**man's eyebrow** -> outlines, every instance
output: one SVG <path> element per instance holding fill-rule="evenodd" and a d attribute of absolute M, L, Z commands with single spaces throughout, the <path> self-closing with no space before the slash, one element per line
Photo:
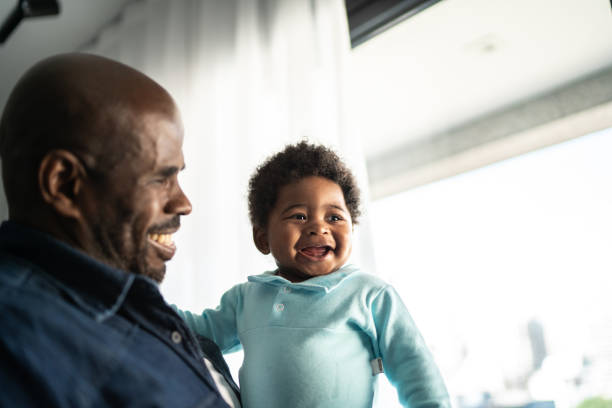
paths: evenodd
<path fill-rule="evenodd" d="M 172 176 L 180 171 L 184 170 L 186 166 L 184 165 L 181 167 L 173 166 L 165 167 L 159 170 L 158 174 L 164 177 L 168 177 Z"/>
<path fill-rule="evenodd" d="M 281 213 L 282 214 L 283 214 L 295 208 L 301 207 L 305 207 L 305 204 L 297 203 L 298 204 L 294 204 L 290 205 L 284 209 Z"/>

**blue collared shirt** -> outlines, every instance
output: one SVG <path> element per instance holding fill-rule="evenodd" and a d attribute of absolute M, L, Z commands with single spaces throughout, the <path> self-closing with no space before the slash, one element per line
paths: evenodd
<path fill-rule="evenodd" d="M 335 408 L 363 408 L 372 406 L 377 374 L 383 370 L 396 389 L 402 406 L 414 408 L 450 408 L 450 401 L 443 379 L 425 342 L 398 294 L 392 287 L 374 276 L 363 273 L 356 266 L 346 265 L 335 272 L 293 284 L 273 271 L 249 277 L 247 282 L 235 286 L 223 295 L 217 309 L 206 309 L 200 315 L 185 311 L 179 312 L 192 330 L 215 341 L 225 353 L 244 348 L 244 359 L 240 374 L 243 407 L 290 408 L 314 407 Z"/>
<path fill-rule="evenodd" d="M 208 340 L 205 354 L 192 333 L 163 299 L 156 284 L 148 278 L 112 268 L 45 234 L 10 222 L 4 222 L 0 228 L 0 385 L 0 407 L 28 406 L 61 407 L 141 406 L 147 407 L 226 407 L 203 361 L 205 355 L 220 372 L 227 373 L 227 368 L 216 347 Z"/>

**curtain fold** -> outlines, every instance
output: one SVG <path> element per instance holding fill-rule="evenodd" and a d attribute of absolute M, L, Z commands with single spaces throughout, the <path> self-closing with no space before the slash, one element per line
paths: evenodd
<path fill-rule="evenodd" d="M 257 252 L 253 244 L 246 201 L 248 178 L 261 161 L 287 144 L 305 139 L 334 147 L 355 172 L 364 193 L 364 211 L 367 207 L 367 181 L 364 158 L 357 135 L 346 115 L 344 100 L 345 81 L 350 44 L 343 0 L 142 0 L 129 4 L 119 18 L 82 50 L 117 59 L 146 73 L 170 91 L 181 110 L 185 127 L 184 149 L 186 169 L 179 178 L 193 205 L 193 213 L 184 218 L 181 229 L 174 238 L 178 248 L 175 258 L 169 263 L 166 278 L 161 288 L 169 302 L 195 311 L 216 305 L 222 293 L 251 274 L 256 274 L 275 267 L 273 260 Z M 373 273 L 373 251 L 366 212 L 356 230 L 352 261 Z"/>

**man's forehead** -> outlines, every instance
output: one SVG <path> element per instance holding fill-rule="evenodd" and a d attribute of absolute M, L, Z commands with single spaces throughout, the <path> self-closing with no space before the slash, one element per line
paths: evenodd
<path fill-rule="evenodd" d="M 117 104 L 112 109 L 108 109 L 105 116 L 99 119 L 98 135 L 96 139 L 105 141 L 102 145 L 90 144 L 91 153 L 95 154 L 96 145 L 101 146 L 100 157 L 118 171 L 134 171 L 143 175 L 158 172 L 160 168 L 166 166 L 183 167 L 182 143 L 183 139 L 183 129 L 179 115 L 173 111 L 170 115 L 167 109 L 143 109 Z"/>
<path fill-rule="evenodd" d="M 174 162 L 183 160 L 182 146 L 183 142 L 183 126 L 178 115 L 174 115 L 170 116 L 162 112 L 147 112 L 139 116 L 138 124 L 134 129 L 134 135 L 137 136 L 143 148 L 149 149 L 156 155 L 156 161 L 166 162 L 170 161 Z"/>
<path fill-rule="evenodd" d="M 140 114 L 133 115 L 135 133 L 142 137 L 142 141 L 149 141 L 155 144 L 161 144 L 178 143 L 182 146 L 183 138 L 183 125 L 179 115 L 176 113 L 169 114 L 165 112 L 153 111 L 147 111 Z"/>
<path fill-rule="evenodd" d="M 100 114 L 99 121 L 103 127 L 105 123 L 111 124 L 110 131 L 121 136 L 121 139 L 128 138 L 135 138 L 143 142 L 149 143 L 158 141 L 169 135 L 182 139 L 183 131 L 183 124 L 179 113 L 172 101 L 166 104 L 161 104 L 135 105 L 125 101 L 109 104 L 105 109 L 101 109 Z"/>

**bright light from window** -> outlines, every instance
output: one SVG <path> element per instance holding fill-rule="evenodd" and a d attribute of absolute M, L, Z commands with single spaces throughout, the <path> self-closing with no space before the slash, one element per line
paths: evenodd
<path fill-rule="evenodd" d="M 533 401 L 553 401 L 559 408 L 574 407 L 590 396 L 611 396 L 612 383 L 612 129 L 544 149 L 378 201 L 371 206 L 378 273 L 398 290 L 431 347 L 458 407 L 494 406 L 520 406 Z M 384 388 L 378 406 L 390 407 L 395 395 Z"/>

